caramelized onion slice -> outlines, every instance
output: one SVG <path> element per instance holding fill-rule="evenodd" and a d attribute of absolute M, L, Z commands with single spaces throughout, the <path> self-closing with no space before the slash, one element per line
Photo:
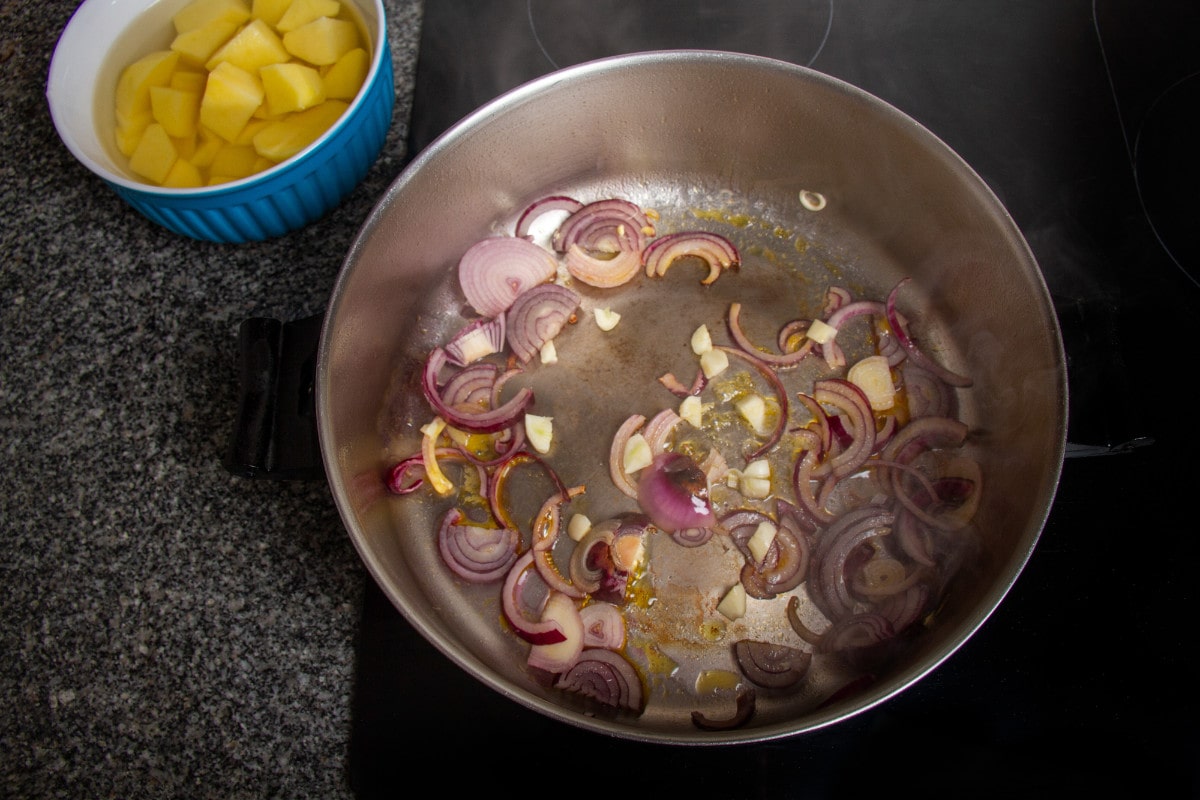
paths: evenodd
<path fill-rule="evenodd" d="M 580 694 L 608 706 L 630 710 L 640 714 L 644 703 L 644 692 L 640 677 L 635 668 L 625 657 L 613 650 L 602 648 L 585 648 L 573 666 L 561 676 L 555 684 L 556 688 Z"/>
<path fill-rule="evenodd" d="M 743 687 L 738 690 L 736 698 L 736 710 L 732 717 L 724 719 L 713 719 L 698 711 L 693 711 L 691 716 L 694 725 L 700 729 L 717 731 L 735 729 L 745 725 L 753 716 L 756 705 L 756 693 L 753 688 Z"/>
<path fill-rule="evenodd" d="M 761 687 L 781 689 L 790 687 L 796 684 L 806 676 L 812 661 L 812 654 L 806 651 L 780 644 L 748 639 L 743 639 L 734 643 L 733 648 L 734 656 L 743 674 L 750 680 Z"/>
<path fill-rule="evenodd" d="M 693 257 L 702 260 L 708 268 L 708 274 L 700 281 L 704 285 L 709 285 L 719 278 L 723 270 L 736 269 L 740 266 L 740 256 L 736 247 L 725 237 L 715 233 L 700 231 L 683 231 L 662 236 L 648 244 L 641 255 L 648 277 L 663 276 L 671 265 L 681 258 Z"/>

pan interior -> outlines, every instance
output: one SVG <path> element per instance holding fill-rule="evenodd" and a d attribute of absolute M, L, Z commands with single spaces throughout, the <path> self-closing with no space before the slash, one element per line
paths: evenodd
<path fill-rule="evenodd" d="M 1061 345 L 1044 285 L 1026 245 L 992 194 L 954 154 L 904 115 L 847 85 L 781 62 L 723 53 L 670 52 L 611 59 L 568 70 L 515 91 L 466 119 L 421 155 L 390 189 L 363 228 L 339 276 L 323 336 L 318 374 L 319 423 L 328 474 L 345 523 L 369 570 L 405 617 L 458 665 L 513 699 L 571 724 L 637 739 L 704 744 L 763 739 L 820 727 L 885 699 L 927 673 L 971 635 L 1008 591 L 1037 540 L 1057 482 L 1065 433 L 1065 382 Z M 668 371 L 688 382 L 697 367 L 689 336 L 702 323 L 724 343 L 729 303 L 741 302 L 747 334 L 767 345 L 785 320 L 818 315 L 830 286 L 844 287 L 858 298 L 882 300 L 901 278 L 912 278 L 899 300 L 923 345 L 944 364 L 975 379 L 972 388 L 958 391 L 959 415 L 973 430 L 968 448 L 984 469 L 984 501 L 963 541 L 963 566 L 924 630 L 869 688 L 830 705 L 827 698 L 861 675 L 862 665 L 820 658 L 799 690 L 760 692 L 751 725 L 725 734 L 698 731 L 690 719 L 695 709 L 717 718 L 733 713 L 732 691 L 697 691 L 705 673 L 734 670 L 729 645 L 742 637 L 802 646 L 783 613 L 787 598 L 752 603 L 745 618 L 730 622 L 714 612 L 721 592 L 736 581 L 739 555 L 718 537 L 694 550 L 651 539 L 645 605 L 631 613 L 630 653 L 651 691 L 652 702 L 641 717 L 603 714 L 531 678 L 524 665 L 527 647 L 502 624 L 498 585 L 466 586 L 441 565 L 434 540 L 439 518 L 452 502 L 427 493 L 394 498 L 381 488 L 390 465 L 419 449 L 420 427 L 432 416 L 418 384 L 423 358 L 472 317 L 457 284 L 456 261 L 480 237 L 512 233 L 517 216 L 531 201 L 555 193 L 585 201 L 620 196 L 659 213 L 658 232 L 705 229 L 730 237 L 742 254 L 742 267 L 702 287 L 703 270 L 688 263 L 609 291 L 571 284 L 583 299 L 578 321 L 557 338 L 558 364 L 531 364 L 518 380 L 536 392 L 535 412 L 553 417 L 557 442 L 547 458 L 566 483 L 587 488 L 565 511 L 598 520 L 635 508 L 608 478 L 608 452 L 616 429 L 631 413 L 650 415 L 679 403 L 656 379 Z M 514 519 L 530 518 L 547 495 L 548 484 L 533 471 L 513 485 Z M 784 375 L 791 395 L 830 373 L 817 358 Z M 618 327 L 603 332 L 591 319 L 597 307 L 620 313 Z M 829 202 L 817 213 L 800 203 L 801 190 L 819 191 Z M 867 354 L 868 338 L 843 340 L 849 359 Z M 779 452 L 776 475 L 789 470 Z"/>

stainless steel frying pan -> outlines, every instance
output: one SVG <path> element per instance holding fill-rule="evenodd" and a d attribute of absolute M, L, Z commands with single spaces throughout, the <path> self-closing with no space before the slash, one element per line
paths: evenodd
<path fill-rule="evenodd" d="M 406 619 L 454 663 L 511 700 L 572 725 L 634 740 L 694 744 L 759 741 L 824 727 L 881 702 L 935 669 L 972 635 L 1009 591 L 1039 538 L 1057 487 L 1065 447 L 1067 396 L 1065 361 L 1056 319 L 1041 274 L 1022 236 L 992 192 L 956 154 L 906 115 L 848 84 L 791 64 L 732 53 L 674 50 L 617 57 L 559 71 L 512 91 L 467 117 L 419 155 L 387 191 L 362 228 L 342 268 L 324 322 L 317 367 L 318 426 L 326 473 L 346 528 L 369 571 Z M 700 673 L 730 668 L 729 643 L 740 635 L 804 646 L 787 625 L 782 603 L 724 627 L 715 640 L 703 608 L 688 609 L 685 591 L 664 597 L 647 652 L 663 654 L 639 663 L 651 700 L 641 716 L 596 714 L 575 697 L 541 684 L 524 667 L 528 647 L 501 624 L 498 586 L 467 586 L 440 564 L 433 532 L 447 501 L 431 493 L 396 498 L 382 487 L 387 468 L 419 447 L 419 427 L 432 416 L 419 388 L 423 358 L 471 316 L 457 283 L 456 262 L 470 245 L 486 236 L 512 232 L 516 217 L 532 201 L 553 193 L 589 200 L 618 195 L 660 212 L 659 230 L 706 229 L 726 234 L 743 252 L 742 268 L 703 288 L 700 272 L 686 266 L 610 291 L 577 285 L 584 313 L 603 306 L 622 314 L 611 333 L 581 322 L 562 333 L 558 364 L 533 367 L 523 376 L 561 436 L 547 457 L 568 482 L 589 487 L 572 507 L 596 521 L 629 505 L 607 477 L 607 449 L 621 420 L 675 403 L 654 378 L 668 370 L 690 378 L 695 363 L 687 339 L 700 321 L 721 337 L 729 302 L 742 302 L 748 328 L 765 341 L 777 323 L 816 307 L 831 284 L 879 300 L 902 278 L 911 277 L 902 302 L 926 346 L 946 365 L 973 378 L 973 387 L 957 391 L 961 417 L 972 429 L 969 446 L 983 468 L 985 492 L 971 534 L 976 547 L 922 632 L 895 662 L 856 692 L 837 693 L 847 674 L 834 665 L 816 665 L 802 690 L 758 693 L 755 717 L 737 730 L 705 731 L 693 725 L 692 711 L 723 718 L 734 711 L 731 692 L 697 690 Z M 729 561 L 720 549 L 676 562 L 692 590 L 718 580 Z M 820 191 L 828 205 L 817 213 L 800 204 L 801 190 Z"/>

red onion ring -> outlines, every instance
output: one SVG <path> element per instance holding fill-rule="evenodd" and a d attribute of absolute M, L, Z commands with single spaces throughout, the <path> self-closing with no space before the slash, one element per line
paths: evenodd
<path fill-rule="evenodd" d="M 599 288 L 615 288 L 629 282 L 640 270 L 641 264 L 639 251 L 632 248 L 620 250 L 610 257 L 601 257 L 594 255 L 577 244 L 573 244 L 566 252 L 565 265 L 571 276 L 591 286 Z"/>
<path fill-rule="evenodd" d="M 830 461 L 830 473 L 840 479 L 858 471 L 874 449 L 876 428 L 873 413 L 868 399 L 861 389 L 851 382 L 840 378 L 818 380 L 814 385 L 813 398 L 819 403 L 833 406 L 846 415 L 853 437 L 851 443 Z"/>
<path fill-rule="evenodd" d="M 736 697 L 736 708 L 734 713 L 731 717 L 724 719 L 715 719 L 708 716 L 699 711 L 693 711 L 691 717 L 695 726 L 704 730 L 731 730 L 744 726 L 754 716 L 756 705 L 756 693 L 754 689 L 745 687 L 739 687 Z"/>
<path fill-rule="evenodd" d="M 806 676 L 812 661 L 812 653 L 781 644 L 742 638 L 733 644 L 734 657 L 742 673 L 751 681 L 761 687 L 775 689 L 785 689 L 793 686 Z"/>
<path fill-rule="evenodd" d="M 637 496 L 639 505 L 657 528 L 669 533 L 686 529 L 710 527 L 715 522 L 710 504 L 707 478 L 694 460 L 684 454 L 667 451 L 656 455 L 652 464 L 644 470 L 639 478 Z"/>
<path fill-rule="evenodd" d="M 620 650 L 625 645 L 626 631 L 625 618 L 618 606 L 612 603 L 601 601 L 596 601 L 582 607 L 580 613 L 584 626 L 584 648 L 596 647 L 612 650 Z"/>
<path fill-rule="evenodd" d="M 933 373 L 950 386 L 959 387 L 970 387 L 973 383 L 971 378 L 951 371 L 925 354 L 910 337 L 896 310 L 896 301 L 899 290 L 912 278 L 903 278 L 891 291 L 886 302 L 886 314 L 889 325 L 901 346 L 915 363 Z"/>
<path fill-rule="evenodd" d="M 436 347 L 431 352 L 422 375 L 422 388 L 426 398 L 436 413 L 456 428 L 481 433 L 493 432 L 509 427 L 519 420 L 534 398 L 532 390 L 524 387 L 506 403 L 496 408 L 475 412 L 463 411 L 452 407 L 443 400 L 437 381 L 440 370 L 447 360 L 444 348 Z"/>
<path fill-rule="evenodd" d="M 459 282 L 467 301 L 483 317 L 497 317 L 509 308 L 518 295 L 535 286 L 553 279 L 557 273 L 557 262 L 551 253 L 524 238 L 502 236 L 486 238 L 469 247 L 460 260 L 458 268 Z"/>
<path fill-rule="evenodd" d="M 561 676 L 555 684 L 556 688 L 590 698 L 606 706 L 640 713 L 644 703 L 644 691 L 641 679 L 633 665 L 623 656 L 613 650 L 604 648 L 585 648 L 571 668 Z"/>
<path fill-rule="evenodd" d="M 504 577 L 517 558 L 519 535 L 517 531 L 508 528 L 486 527 L 464 523 L 464 516 L 458 508 L 451 508 L 444 516 L 438 532 L 439 553 L 446 564 L 455 574 L 472 583 L 489 583 Z"/>
<path fill-rule="evenodd" d="M 561 253 L 568 253 L 572 246 L 579 245 L 584 251 L 604 251 L 608 252 L 629 251 L 639 254 L 639 268 L 644 236 L 653 235 L 654 230 L 643 210 L 633 202 L 620 198 L 608 198 L 584 204 L 565 219 L 554 236 L 554 248 Z"/>
<path fill-rule="evenodd" d="M 761 361 L 778 369 L 784 369 L 796 366 L 811 352 L 812 340 L 807 340 L 806 346 L 802 346 L 798 349 L 781 355 L 765 351 L 753 344 L 744 332 L 740 320 L 741 303 L 733 302 L 730 306 L 727 317 L 727 325 L 734 342 L 743 350 Z"/>
<path fill-rule="evenodd" d="M 709 285 L 719 278 L 723 270 L 737 270 L 740 264 L 740 256 L 735 246 L 726 238 L 718 234 L 704 231 L 682 231 L 657 238 L 642 250 L 642 259 L 648 277 L 662 277 L 673 263 L 682 258 L 692 257 L 702 260 L 708 268 L 708 273 L 701 281 L 701 285 Z"/>
<path fill-rule="evenodd" d="M 524 591 L 530 576 L 538 574 L 533 567 L 534 552 L 530 550 L 519 556 L 508 572 L 502 590 L 502 611 L 505 618 L 516 634 L 531 644 L 551 644 L 565 641 L 568 637 L 560 625 L 552 619 L 531 620 L 524 612 Z"/>
<path fill-rule="evenodd" d="M 557 284 L 547 283 L 533 288 L 519 295 L 505 314 L 507 341 L 513 353 L 522 365 L 529 362 L 540 350 L 543 345 L 556 337 L 574 314 L 580 303 L 580 297 L 570 289 Z"/>
<path fill-rule="evenodd" d="M 483 318 L 474 320 L 452 336 L 445 346 L 448 360 L 457 366 L 464 367 L 485 356 L 500 352 L 503 348 L 505 340 L 505 320 L 503 316 L 492 318 Z"/>
<path fill-rule="evenodd" d="M 515 235 L 522 238 L 528 238 L 534 222 L 544 214 L 554 212 L 567 212 L 568 215 L 580 209 L 584 205 L 579 201 L 571 197 L 560 195 L 555 195 L 542 198 L 531 203 L 518 218 L 515 227 Z"/>
<path fill-rule="evenodd" d="M 646 418 L 638 413 L 627 418 L 622 424 L 615 435 L 610 449 L 609 464 L 610 477 L 617 488 L 632 499 L 637 499 L 638 491 L 637 486 L 625 471 L 623 462 L 625 446 L 634 433 L 638 432 L 646 422 Z"/>

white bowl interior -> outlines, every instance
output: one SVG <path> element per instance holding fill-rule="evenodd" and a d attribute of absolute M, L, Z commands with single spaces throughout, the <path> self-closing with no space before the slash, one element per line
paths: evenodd
<path fill-rule="evenodd" d="M 142 54 L 169 47 L 173 34 L 171 17 L 191 0 L 84 0 L 61 34 L 51 60 L 46 93 L 54 125 L 61 139 L 74 156 L 95 173 L 109 182 L 143 191 L 179 191 L 152 186 L 130 172 L 111 137 L 100 132 L 115 130 L 115 109 L 112 101 L 120 73 L 126 65 Z M 372 46 L 373 62 L 368 82 L 377 74 L 380 45 L 385 34 L 381 0 L 343 0 L 352 4 L 361 16 Z"/>

